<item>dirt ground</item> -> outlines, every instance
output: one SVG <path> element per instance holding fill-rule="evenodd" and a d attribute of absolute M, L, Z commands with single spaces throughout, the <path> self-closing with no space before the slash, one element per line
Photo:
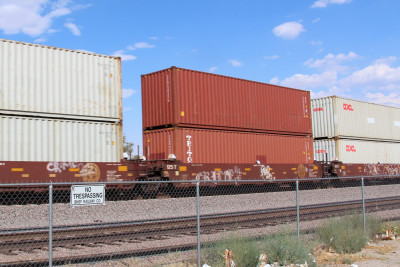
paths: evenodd
<path fill-rule="evenodd" d="M 370 244 L 360 252 L 355 254 L 343 255 L 339 255 L 335 253 L 322 252 L 318 255 L 317 260 L 318 266 L 324 266 L 328 267 L 335 266 L 342 266 L 375 267 L 389 267 L 400 266 L 400 238 L 395 240 L 378 240 L 375 242 Z"/>
<path fill-rule="evenodd" d="M 336 253 L 328 252 L 324 249 L 319 249 L 321 250 L 316 252 L 317 267 L 342 267 L 346 266 L 359 267 L 400 267 L 400 239 L 395 240 L 378 240 L 375 242 L 371 243 L 359 253 L 342 255 Z M 197 266 L 196 261 L 196 251 L 190 251 L 192 252 L 175 253 L 171 253 L 167 255 L 141 258 L 122 259 L 116 261 L 97 263 L 76 264 L 68 265 L 70 267 L 91 267 L 95 266 L 114 267 L 136 266 L 143 267 L 155 266 L 160 267 L 193 267 Z"/>

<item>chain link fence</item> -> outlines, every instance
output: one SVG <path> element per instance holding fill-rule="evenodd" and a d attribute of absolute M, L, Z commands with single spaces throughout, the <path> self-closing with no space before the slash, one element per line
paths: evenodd
<path fill-rule="evenodd" d="M 376 180 L 369 178 L 355 177 L 347 179 L 336 179 L 314 180 L 232 181 L 128 182 L 95 184 L 91 183 L 15 184 L 0 184 L 0 266 L 51 266 L 56 265 L 79 266 L 180 266 L 200 266 L 207 263 L 213 266 L 211 261 L 216 257 L 228 257 L 232 244 L 227 241 L 239 238 L 260 245 L 265 237 L 284 232 L 293 233 L 298 240 L 313 239 L 318 228 L 333 217 L 359 215 L 363 220 L 364 227 L 368 222 L 366 214 L 387 220 L 397 220 L 400 214 L 397 202 L 400 197 L 400 184 L 390 183 L 396 177 L 389 177 L 385 180 Z"/>

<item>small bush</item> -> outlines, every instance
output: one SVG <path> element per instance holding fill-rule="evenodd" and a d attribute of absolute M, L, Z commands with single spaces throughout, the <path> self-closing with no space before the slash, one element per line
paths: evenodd
<path fill-rule="evenodd" d="M 252 240 L 247 240 L 243 238 L 237 237 L 231 237 L 230 239 L 218 242 L 207 246 L 202 250 L 202 254 L 207 264 L 213 267 L 225 267 L 225 250 L 227 249 L 232 251 L 233 256 L 233 260 L 236 266 L 257 266 L 259 257 L 262 251 L 256 247 L 256 241 Z"/>
<path fill-rule="evenodd" d="M 342 260 L 343 264 L 347 264 L 351 265 L 353 262 L 351 259 L 347 258 L 343 258 Z"/>
<path fill-rule="evenodd" d="M 267 263 L 273 263 L 277 262 L 281 265 L 294 264 L 301 264 L 305 262 L 312 265 L 312 260 L 309 254 L 311 249 L 303 243 L 298 243 L 297 234 L 291 234 L 286 231 L 281 233 L 271 236 L 266 237 L 263 243 L 263 249 L 267 256 Z"/>
<path fill-rule="evenodd" d="M 362 248 L 364 248 L 369 240 L 369 238 L 379 227 L 375 226 L 377 221 L 370 219 L 370 226 L 365 233 L 363 226 L 363 220 L 361 216 L 348 216 L 343 218 L 330 220 L 329 222 L 325 224 L 318 230 L 318 234 L 322 242 L 329 246 L 333 247 L 336 252 L 341 253 L 353 253 L 361 251 Z"/>
<path fill-rule="evenodd" d="M 366 226 L 368 234 L 370 239 L 375 239 L 377 234 L 381 233 L 383 228 L 384 228 L 384 225 L 381 219 L 367 216 L 369 217 L 366 217 Z"/>

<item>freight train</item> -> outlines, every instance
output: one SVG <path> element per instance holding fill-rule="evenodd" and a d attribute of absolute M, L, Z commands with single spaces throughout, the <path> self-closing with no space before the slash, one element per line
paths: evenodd
<path fill-rule="evenodd" d="M 286 186 L 288 183 L 287 179 L 298 179 L 322 186 L 334 185 L 340 178 L 357 177 L 374 177 L 373 181 L 396 182 L 400 176 L 400 164 L 375 163 L 367 164 L 348 164 L 337 161 L 325 162 L 315 162 L 311 164 L 262 164 L 258 162 L 251 164 L 224 164 L 210 163 L 202 164 L 184 163 L 172 158 L 170 159 L 153 161 L 139 160 L 121 160 L 121 162 L 48 162 L 6 161 L 0 162 L 0 183 L 2 192 L 24 191 L 41 192 L 47 189 L 39 183 L 70 183 L 93 182 L 99 183 L 107 182 L 107 188 L 132 191 L 135 195 L 150 196 L 155 196 L 160 192 L 168 194 L 180 188 L 194 187 L 197 181 L 202 181 L 201 186 L 208 187 L 214 187 L 220 185 L 233 185 L 264 184 L 270 182 L 278 185 L 281 184 Z M 149 184 L 143 183 L 117 183 L 127 181 L 173 181 L 171 183 L 166 182 Z M 55 190 L 64 190 L 71 185 L 67 185 L 55 187 Z M 27 185 L 23 183 L 38 183 Z M 174 181 L 183 181 L 178 183 L 173 183 Z"/>
<path fill-rule="evenodd" d="M 160 191 L 168 192 L 171 188 L 195 186 L 193 181 L 204 181 L 203 186 L 215 186 L 219 180 L 235 186 L 239 180 L 253 184 L 255 180 L 275 182 L 279 180 L 316 178 L 314 182 L 323 182 L 328 178 L 370 176 L 382 178 L 400 176 L 400 109 L 334 97 L 310 100 L 310 92 L 230 77 L 173 67 L 142 76 L 143 158 L 135 160 L 122 159 L 122 95 L 120 58 L 0 39 L 0 59 L 4 66 L 0 86 L 0 184 L 9 184 L 0 189 L 4 191 L 26 190 L 41 191 L 40 183 L 108 182 L 108 187 L 134 191 L 138 194 L 155 196 Z M 153 183 L 151 187 L 143 183 L 116 183 L 125 181 L 186 181 L 181 183 Z M 25 183 L 39 183 L 34 186 L 20 186 Z"/>

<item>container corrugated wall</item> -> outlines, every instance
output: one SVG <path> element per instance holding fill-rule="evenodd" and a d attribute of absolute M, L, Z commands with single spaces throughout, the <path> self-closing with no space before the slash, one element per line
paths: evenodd
<path fill-rule="evenodd" d="M 122 156 L 122 128 L 121 124 L 104 122 L 89 122 L 69 120 L 31 118 L 12 116 L 0 116 L 0 161 L 56 161 L 79 162 L 117 162 L 121 160 Z"/>
<path fill-rule="evenodd" d="M 324 98 L 314 99 L 311 101 L 313 134 L 313 138 L 331 138 L 335 137 L 344 138 L 367 139 L 374 140 L 394 140 L 400 142 L 400 109 L 398 108 L 364 102 L 332 96 Z"/>
<path fill-rule="evenodd" d="M 45 117 L 71 118 L 75 117 L 87 120 L 114 121 L 122 121 L 122 103 L 121 70 L 120 58 L 84 52 L 0 39 L 0 114 L 14 114 L 21 116 L 31 115 Z"/>
<path fill-rule="evenodd" d="M 169 154 L 175 154 L 176 158 L 184 163 L 256 163 L 257 160 L 264 164 L 279 163 L 313 163 L 313 158 L 312 137 L 290 136 L 258 133 L 231 131 L 184 128 L 173 128 L 171 129 L 165 129 L 148 131 L 144 132 L 143 137 L 144 154 L 148 160 L 166 159 Z"/>
<path fill-rule="evenodd" d="M 326 153 L 328 156 L 328 161 L 337 160 L 347 163 L 398 163 L 400 162 L 400 143 L 388 142 L 368 141 L 364 140 L 344 139 L 333 140 L 333 139 L 314 140 L 314 154 L 315 160 L 320 161 L 326 160 L 325 155 Z"/>
<path fill-rule="evenodd" d="M 161 128 L 172 125 L 197 128 L 248 131 L 255 131 L 310 136 L 311 132 L 310 97 L 309 91 L 304 91 L 230 77 L 173 67 L 168 69 L 148 74 L 142 76 L 143 129 L 150 129 Z"/>

